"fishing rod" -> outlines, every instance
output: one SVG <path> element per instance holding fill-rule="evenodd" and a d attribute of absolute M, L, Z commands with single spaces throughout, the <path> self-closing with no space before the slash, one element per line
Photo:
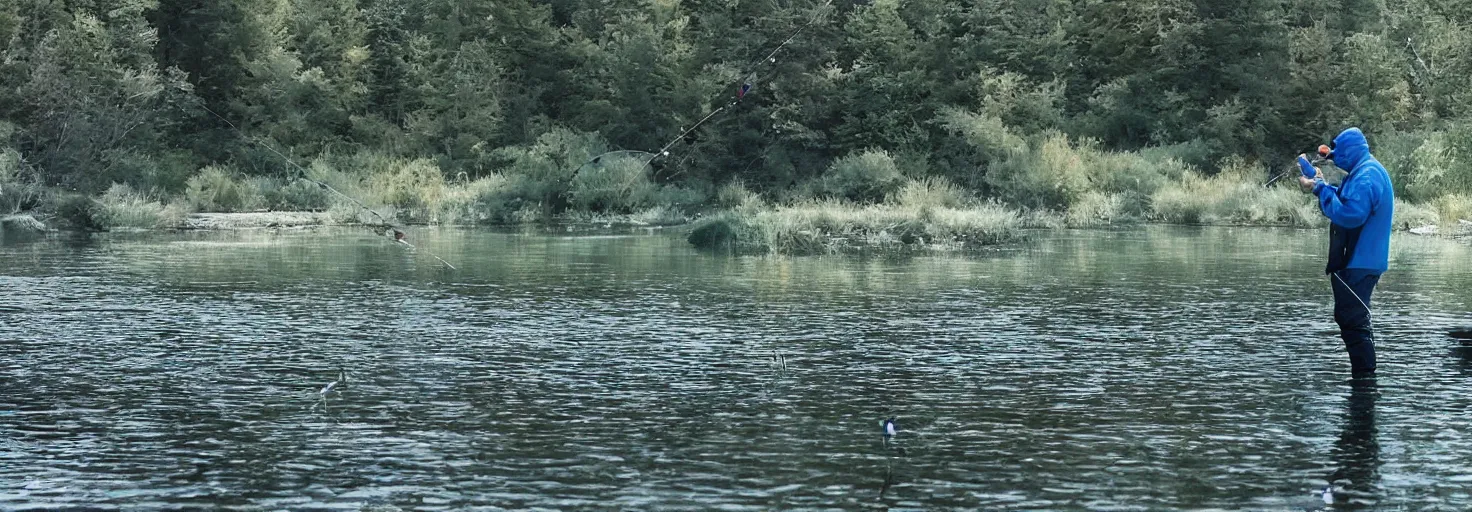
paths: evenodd
<path fill-rule="evenodd" d="M 807 23 L 799 27 L 764 57 L 753 61 L 746 66 L 747 71 L 737 89 L 736 99 L 714 110 L 672 139 L 651 156 L 645 163 L 645 168 L 651 165 L 654 160 L 660 157 L 669 155 L 668 149 L 709 120 L 718 114 L 735 106 L 742 101 L 753 86 L 756 76 L 756 68 L 764 63 L 776 63 L 775 56 L 784 48 L 793 41 L 804 31 L 818 22 L 822 17 L 827 7 L 831 5 L 834 0 L 825 0 Z"/>
<path fill-rule="evenodd" d="M 406 240 L 407 236 L 403 229 L 391 222 L 380 213 L 368 207 L 363 203 L 355 198 L 344 193 L 324 182 L 313 179 L 307 174 L 307 169 L 298 164 L 292 159 L 265 142 L 253 139 L 228 119 L 212 110 L 208 106 L 201 104 L 201 108 L 210 113 L 228 125 L 238 135 L 243 139 L 264 148 L 280 157 L 290 166 L 295 168 L 298 172 L 300 179 L 316 184 L 323 189 L 351 202 L 361 210 L 369 213 L 380 221 L 379 227 L 392 230 L 393 239 L 395 243 L 401 244 L 412 250 L 418 251 L 418 248 Z M 455 266 L 436 255 L 426 250 L 424 252 L 452 270 L 459 270 Z"/>

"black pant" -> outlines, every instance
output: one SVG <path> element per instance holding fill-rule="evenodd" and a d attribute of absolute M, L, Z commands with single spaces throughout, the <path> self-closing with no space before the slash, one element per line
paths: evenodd
<path fill-rule="evenodd" d="M 1362 269 L 1345 269 L 1329 275 L 1335 301 L 1334 318 L 1340 327 L 1341 335 L 1349 355 L 1353 374 L 1357 376 L 1373 374 L 1376 368 L 1376 361 L 1370 311 L 1371 296 L 1380 276 L 1378 272 Z"/>

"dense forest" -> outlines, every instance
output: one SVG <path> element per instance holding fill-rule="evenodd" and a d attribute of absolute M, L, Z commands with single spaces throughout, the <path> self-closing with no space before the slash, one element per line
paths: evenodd
<path fill-rule="evenodd" d="M 511 222 L 564 211 L 627 213 L 653 207 L 681 209 L 822 200 L 878 204 L 918 186 L 1026 210 L 1103 209 L 1168 220 L 1162 187 L 1227 173 L 1258 184 L 1343 128 L 1361 126 L 1407 200 L 1457 210 L 1472 187 L 1472 4 L 1462 0 L 870 0 L 210 0 L 3 0 L 0 14 L 0 212 L 65 207 L 66 197 L 202 211 L 330 208 L 336 199 L 316 183 L 327 183 L 415 222 Z M 1180 197 L 1206 193 L 1195 185 L 1174 192 Z M 668 154 L 644 163 L 671 141 Z"/>

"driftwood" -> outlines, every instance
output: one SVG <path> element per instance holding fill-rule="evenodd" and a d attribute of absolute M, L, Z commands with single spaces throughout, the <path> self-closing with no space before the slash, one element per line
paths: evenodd
<path fill-rule="evenodd" d="M 9 232 L 42 233 L 48 231 L 47 227 L 42 223 L 29 215 L 8 215 L 0 218 L 0 229 Z"/>

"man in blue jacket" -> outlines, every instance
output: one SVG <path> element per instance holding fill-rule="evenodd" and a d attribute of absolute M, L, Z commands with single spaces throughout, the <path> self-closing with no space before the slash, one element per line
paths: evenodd
<path fill-rule="evenodd" d="M 1370 308 L 1371 295 L 1380 277 L 1387 269 L 1394 203 L 1394 194 L 1388 171 L 1371 155 L 1365 135 L 1357 128 L 1349 128 L 1336 137 L 1327 156 L 1337 166 L 1350 172 L 1337 188 L 1324 182 L 1321 175 L 1302 154 L 1297 160 L 1305 175 L 1299 177 L 1301 187 L 1317 196 L 1321 211 L 1331 222 L 1330 251 L 1326 272 L 1330 277 L 1335 302 L 1334 315 L 1350 358 L 1352 374 L 1355 378 L 1374 377 L 1376 362 Z"/>

